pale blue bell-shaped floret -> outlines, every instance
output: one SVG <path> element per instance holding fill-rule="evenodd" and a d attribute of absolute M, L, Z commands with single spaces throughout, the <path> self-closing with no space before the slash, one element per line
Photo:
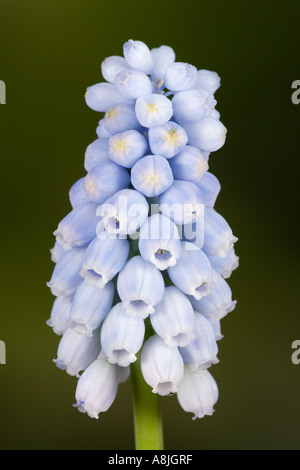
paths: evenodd
<path fill-rule="evenodd" d="M 180 404 L 184 411 L 193 413 L 194 415 L 193 419 L 204 417 L 206 415 L 212 415 L 215 410 L 213 408 L 218 399 L 219 394 L 217 385 L 213 377 L 208 370 L 202 370 L 200 369 L 194 373 L 189 367 L 185 367 L 184 376 L 178 388 L 177 397 Z"/>
<path fill-rule="evenodd" d="M 220 320 L 212 321 L 210 320 L 212 319 L 208 319 L 213 329 L 215 336 L 216 341 L 219 341 L 224 337 L 222 333 L 221 332 L 221 322 Z"/>
<path fill-rule="evenodd" d="M 143 319 L 136 316 L 135 317 L 127 315 L 125 310 L 120 302 L 113 307 L 104 321 L 101 330 L 101 343 L 103 351 L 107 357 L 109 362 L 116 364 L 122 367 L 127 367 L 128 365 L 136 360 L 136 355 L 142 346 L 145 332 L 145 325 Z"/>
<path fill-rule="evenodd" d="M 201 179 L 197 184 L 201 191 L 204 199 L 204 203 L 207 208 L 213 208 L 215 204 L 216 200 L 221 188 L 220 182 L 219 181 L 215 175 L 207 171 L 203 176 Z"/>
<path fill-rule="evenodd" d="M 120 56 L 111 56 L 109 57 L 108 57 L 102 62 L 101 67 L 102 76 L 107 82 L 114 83 L 116 82 L 116 78 L 119 73 L 125 70 L 130 70 L 131 68 L 125 58 Z"/>
<path fill-rule="evenodd" d="M 102 137 L 104 138 L 99 138 L 94 141 L 86 148 L 84 160 L 84 167 L 86 171 L 90 171 L 94 167 L 106 161 L 109 161 L 108 147 L 109 137 Z"/>
<path fill-rule="evenodd" d="M 194 298 L 190 297 L 190 300 L 195 310 L 196 310 L 203 315 L 212 322 L 215 322 L 222 319 L 224 317 L 229 313 L 234 310 L 237 302 L 232 300 L 232 293 L 230 288 L 228 284 L 220 274 L 213 270 L 213 280 L 216 287 L 206 296 L 201 299 L 197 300 Z"/>
<path fill-rule="evenodd" d="M 127 104 L 133 104 L 134 100 L 131 98 L 125 97 L 117 88 L 115 84 L 103 82 L 88 87 L 85 96 L 86 103 L 89 107 L 95 111 L 102 112 L 106 112 L 110 109 L 122 103 Z"/>
<path fill-rule="evenodd" d="M 86 250 L 85 248 L 72 248 L 63 255 L 56 264 L 53 271 L 51 279 L 47 284 L 54 296 L 59 297 L 64 301 L 71 300 L 78 286 L 82 280 L 79 273 L 81 269 Z"/>
<path fill-rule="evenodd" d="M 170 187 L 173 182 L 173 176 L 171 168 L 166 158 L 160 155 L 147 155 L 136 162 L 131 171 L 131 183 L 136 189 L 148 197 L 158 196 Z"/>
<path fill-rule="evenodd" d="M 67 320 L 69 316 L 72 303 L 71 300 L 64 302 L 59 298 L 56 298 L 53 304 L 50 317 L 45 323 L 53 329 L 54 333 L 58 335 L 62 335 L 66 331 L 67 327 Z"/>
<path fill-rule="evenodd" d="M 197 75 L 197 69 L 192 65 L 187 63 L 179 62 L 174 62 L 167 67 L 164 77 L 165 84 L 168 89 L 172 91 L 177 91 L 186 90 L 192 87 L 195 82 Z"/>
<path fill-rule="evenodd" d="M 71 187 L 69 191 L 69 198 L 71 205 L 73 209 L 80 205 L 89 201 L 85 191 L 84 188 L 84 177 L 78 179 Z"/>
<path fill-rule="evenodd" d="M 184 370 L 184 366 L 182 358 L 177 348 L 169 348 L 161 338 L 157 335 L 153 335 L 144 343 L 141 354 L 141 370 L 146 383 L 152 388 L 152 392 L 164 396 L 177 392 L 180 383 L 183 378 Z"/>
<path fill-rule="evenodd" d="M 222 257 L 220 258 L 225 258 L 230 250 L 233 248 L 234 244 L 238 239 L 238 238 L 234 236 L 230 227 L 226 220 L 215 209 L 211 208 L 205 208 L 204 221 L 204 241 L 203 250 L 208 256 L 215 255 Z"/>
<path fill-rule="evenodd" d="M 159 207 L 161 212 L 166 216 L 175 222 L 175 224 L 182 225 L 194 222 L 197 218 L 203 214 L 203 208 L 204 200 L 200 189 L 193 183 L 189 181 L 178 180 L 174 180 L 171 186 L 163 193 L 159 197 Z"/>
<path fill-rule="evenodd" d="M 54 235 L 58 241 L 60 243 L 65 247 L 75 247 L 86 246 L 91 242 L 95 235 L 97 225 L 99 221 L 99 216 L 96 215 L 98 205 L 92 202 L 85 202 L 75 208 L 64 217 L 60 222 L 57 229 L 54 231 Z"/>
<path fill-rule="evenodd" d="M 162 338 L 168 347 L 184 347 L 191 343 L 195 338 L 195 317 L 193 308 L 187 296 L 174 286 L 169 286 L 165 288 L 164 295 L 160 303 L 156 305 L 154 313 L 150 314 L 150 319 L 152 326 L 157 334 Z"/>
<path fill-rule="evenodd" d="M 99 355 L 87 368 L 80 377 L 77 384 L 75 397 L 76 401 L 75 407 L 81 412 L 86 413 L 92 418 L 98 419 L 99 413 L 107 411 L 115 400 L 118 388 L 118 368 L 106 360 L 104 356 Z"/>
<path fill-rule="evenodd" d="M 128 40 L 123 46 L 123 53 L 125 58 L 127 62 L 133 69 L 141 71 L 147 74 L 151 74 L 153 69 L 153 61 L 151 53 L 147 45 L 141 41 L 135 40 Z"/>
<path fill-rule="evenodd" d="M 199 120 L 210 113 L 216 104 L 216 102 L 211 94 L 205 90 L 198 90 L 192 89 L 190 90 L 182 91 L 175 94 L 172 100 L 173 111 L 175 119 L 192 120 Z"/>
<path fill-rule="evenodd" d="M 220 119 L 221 116 L 219 110 L 218 112 L 215 108 L 211 111 L 210 116 L 213 118 L 217 120 L 221 120 Z"/>
<path fill-rule="evenodd" d="M 150 314 L 154 312 L 154 308 L 163 298 L 165 288 L 163 276 L 159 270 L 151 263 L 145 260 L 140 256 L 135 256 L 129 260 L 118 275 L 117 286 L 118 293 L 127 315 L 132 316 L 137 316 L 144 319 Z"/>
<path fill-rule="evenodd" d="M 175 54 L 174 50 L 170 47 L 165 45 L 159 46 L 161 47 L 151 49 L 151 53 L 153 61 L 153 66 L 152 79 L 158 86 L 163 87 L 164 85 L 164 76 L 168 66 L 172 64 L 175 60 Z"/>
<path fill-rule="evenodd" d="M 114 194 L 111 198 L 107 199 L 103 205 L 99 206 L 98 213 L 101 217 L 106 232 L 123 235 L 132 234 L 137 231 L 144 222 L 148 216 L 149 206 L 147 201 L 143 194 L 133 189 L 124 189 Z"/>
<path fill-rule="evenodd" d="M 136 70 L 127 70 L 119 73 L 116 78 L 116 87 L 125 97 L 130 98 L 136 99 L 141 96 L 151 94 L 153 91 L 153 86 L 151 81 L 148 76 L 144 73 Z"/>
<path fill-rule="evenodd" d="M 135 109 L 137 118 L 141 125 L 145 127 L 149 128 L 161 125 L 166 123 L 171 118 L 173 113 L 172 104 L 170 100 L 166 97 L 162 95 L 153 93 L 145 96 L 141 96 L 136 100 Z"/>
<path fill-rule="evenodd" d="M 185 130 L 188 136 L 190 145 L 197 147 L 202 151 L 215 152 L 223 146 L 225 142 L 227 130 L 223 124 L 219 121 L 210 116 L 201 119 L 197 121 L 180 120 L 180 124 Z"/>
<path fill-rule="evenodd" d="M 58 368 L 65 370 L 70 375 L 74 376 L 74 375 L 78 376 L 79 372 L 86 369 L 98 356 L 100 352 L 100 329 L 94 330 L 92 337 L 77 333 L 74 329 L 68 328 L 64 333 L 59 344 L 57 354 L 57 358 L 53 360 Z"/>
<path fill-rule="evenodd" d="M 208 164 L 206 160 L 198 148 L 194 147 L 190 145 L 186 145 L 181 151 L 170 160 L 170 165 L 172 169 L 174 178 L 176 180 L 180 180 L 191 181 L 197 185 L 206 173 L 208 169 Z"/>
<path fill-rule="evenodd" d="M 239 266 L 239 257 L 236 255 L 234 247 L 230 250 L 229 250 L 225 258 L 221 258 L 220 256 L 214 255 L 209 255 L 209 257 L 212 267 L 225 279 L 229 278 L 234 270 Z"/>
<path fill-rule="evenodd" d="M 96 203 L 101 204 L 116 192 L 129 186 L 130 180 L 130 176 L 126 168 L 119 165 L 112 161 L 106 161 L 101 164 L 95 166 L 89 171 L 85 177 L 84 188 L 89 199 Z"/>
<path fill-rule="evenodd" d="M 83 261 L 80 276 L 92 284 L 99 288 L 102 288 L 122 269 L 126 262 L 129 251 L 129 242 L 125 239 L 119 238 L 103 231 L 93 240 L 87 248 Z"/>
<path fill-rule="evenodd" d="M 202 249 L 204 242 L 204 213 L 205 207 L 203 206 L 202 210 L 197 217 L 194 222 L 187 224 L 178 227 L 181 237 L 183 241 L 189 242 L 194 244 L 196 248 L 195 249 L 199 248 Z"/>
<path fill-rule="evenodd" d="M 113 365 L 117 370 L 118 380 L 118 384 L 124 383 L 129 378 L 130 374 L 130 365 L 125 367 L 120 366 L 116 364 L 113 364 Z M 105 355 L 103 350 L 101 350 L 99 355 L 97 359 L 101 359 L 101 358 L 107 361 L 108 361 L 107 356 Z"/>
<path fill-rule="evenodd" d="M 83 280 L 75 292 L 67 324 L 69 328 L 73 328 L 77 333 L 92 336 L 94 330 L 98 328 L 111 309 L 114 297 L 114 284 L 110 281 L 101 289 Z"/>
<path fill-rule="evenodd" d="M 178 153 L 184 148 L 187 143 L 188 139 L 187 135 L 184 129 L 176 123 L 172 121 L 170 121 L 162 125 L 150 128 L 148 133 L 149 145 L 151 150 L 153 154 L 158 154 L 163 156 L 167 158 L 171 158 Z"/>
<path fill-rule="evenodd" d="M 210 93 L 214 94 L 216 91 L 220 86 L 220 78 L 218 74 L 216 72 L 203 69 L 197 71 L 197 75 L 196 80 L 193 86 L 196 89 L 205 90 L 209 92 Z"/>
<path fill-rule="evenodd" d="M 71 247 L 68 247 L 64 246 L 56 240 L 54 245 L 50 250 L 51 256 L 51 260 L 55 263 L 57 263 L 66 252 L 71 250 Z"/>
<path fill-rule="evenodd" d="M 195 311 L 195 320 L 196 326 L 195 328 L 196 338 L 188 345 L 179 349 L 185 364 L 190 367 L 193 372 L 199 369 L 206 369 L 212 365 L 218 363 L 219 359 L 217 358 L 218 350 L 214 330 L 210 322 L 202 315 L 199 312 Z"/>
<path fill-rule="evenodd" d="M 168 273 L 171 280 L 178 289 L 182 290 L 185 294 L 193 296 L 198 300 L 207 295 L 214 289 L 215 285 L 213 278 L 213 271 L 207 257 L 204 252 L 195 246 L 195 244 L 188 242 L 182 242 L 182 247 L 181 256 L 177 261 L 176 265 L 168 268 Z"/>
<path fill-rule="evenodd" d="M 98 123 L 98 125 L 96 129 L 96 133 L 98 138 L 107 138 L 111 137 L 112 133 L 108 132 L 105 127 L 104 122 L 104 118 L 102 118 Z M 111 109 L 115 109 L 117 106 L 114 108 Z M 109 113 L 109 111 L 106 112 Z M 123 105 L 118 105 L 121 106 Z M 124 106 L 126 106 L 125 104 Z"/>
<path fill-rule="evenodd" d="M 141 126 L 136 117 L 134 106 L 126 104 L 121 104 L 107 111 L 105 115 L 103 124 L 106 131 L 110 134 L 109 137 L 115 134 L 124 132 L 132 129 L 139 130 Z"/>
<path fill-rule="evenodd" d="M 165 270 L 170 266 L 174 266 L 180 257 L 181 255 L 181 243 L 177 227 L 172 220 L 161 214 L 154 214 L 146 219 L 140 230 L 139 244 L 138 244 L 140 253 L 144 260 L 152 262 L 159 270 Z"/>
<path fill-rule="evenodd" d="M 118 383 L 120 384 L 126 382 L 130 375 L 130 366 L 123 367 L 116 365 L 118 373 Z"/>
<path fill-rule="evenodd" d="M 132 129 L 124 132 L 113 135 L 109 140 L 109 156 L 112 161 L 126 168 L 131 168 L 141 157 L 145 155 L 148 149 L 148 145 L 147 141 L 143 135 L 136 130 Z"/>

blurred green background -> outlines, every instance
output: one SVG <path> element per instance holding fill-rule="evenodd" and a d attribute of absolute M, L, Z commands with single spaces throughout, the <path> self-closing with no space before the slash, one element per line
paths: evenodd
<path fill-rule="evenodd" d="M 73 409 L 76 380 L 54 366 L 52 360 L 56 355 L 59 339 L 45 323 L 49 316 L 53 298 L 46 284 L 53 270 L 49 249 L 54 245 L 53 230 L 70 209 L 67 190 L 83 173 L 84 148 L 96 138 L 95 129 L 101 116 L 86 106 L 83 96 L 87 87 L 101 81 L 100 63 L 109 55 L 122 55 L 122 44 L 129 39 L 140 39 L 150 47 L 166 44 L 174 48 L 178 60 L 218 72 L 223 84 L 216 94 L 217 106 L 228 132 L 226 145 L 210 158 L 210 169 L 220 180 L 222 187 L 216 208 L 228 221 L 239 240 L 235 247 L 240 258 L 240 267 L 229 280 L 238 307 L 222 321 L 223 340 L 219 344 L 219 363 L 210 369 L 218 384 L 220 395 L 214 416 L 195 421 L 181 409 L 175 397 L 162 399 L 166 449 L 300 449 L 300 366 L 291 362 L 291 343 L 300 336 L 299 295 L 299 249 L 298 214 L 300 106 L 291 102 L 291 83 L 300 77 L 299 50 L 299 1 L 232 1 L 196 2 L 191 0 L 166 2 L 71 0 L 0 0 L 0 79 L 5 81 L 7 89 L 7 104 L 0 107 L 1 205 L 1 294 L 0 339 L 6 342 L 8 364 L 0 366 L 0 449 L 134 449 L 130 382 L 121 385 L 116 400 L 108 412 L 93 420 Z"/>

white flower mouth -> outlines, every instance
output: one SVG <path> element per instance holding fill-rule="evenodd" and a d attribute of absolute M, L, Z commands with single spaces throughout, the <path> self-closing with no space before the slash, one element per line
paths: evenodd
<path fill-rule="evenodd" d="M 107 282 L 107 279 L 101 274 L 96 272 L 94 269 L 90 268 L 91 269 L 85 269 L 81 270 L 80 275 L 81 276 L 89 283 L 95 285 L 96 287 L 103 288 Z"/>
<path fill-rule="evenodd" d="M 153 393 L 156 393 L 162 396 L 166 396 L 177 392 L 177 387 L 170 381 L 165 381 L 167 382 L 162 382 L 157 384 L 157 386 L 152 389 Z"/>
<path fill-rule="evenodd" d="M 116 349 L 112 350 L 108 357 L 109 362 L 113 364 L 117 364 L 122 367 L 126 367 L 130 365 L 130 363 L 135 362 L 136 358 L 135 354 L 130 352 L 123 348 L 121 349 Z"/>
<path fill-rule="evenodd" d="M 123 302 L 123 304 L 126 310 L 126 314 L 130 316 L 137 316 L 142 318 L 145 319 L 149 314 L 154 312 L 154 308 L 149 304 L 143 300 L 139 299 L 135 299 L 128 302 Z"/>
<path fill-rule="evenodd" d="M 158 269 L 163 270 L 167 269 L 169 266 L 173 266 L 177 263 L 174 257 L 170 251 L 166 249 L 160 248 L 152 255 L 152 258 L 151 260 L 155 265 Z"/>

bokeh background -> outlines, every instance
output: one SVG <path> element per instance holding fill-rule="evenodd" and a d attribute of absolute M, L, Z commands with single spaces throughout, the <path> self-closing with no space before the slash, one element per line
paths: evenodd
<path fill-rule="evenodd" d="M 241 265 L 229 280 L 238 307 L 222 321 L 223 340 L 219 343 L 219 363 L 210 369 L 219 386 L 220 395 L 214 416 L 195 421 L 181 409 L 175 397 L 162 399 L 166 449 L 300 449 L 300 366 L 292 363 L 292 342 L 300 337 L 299 294 L 299 234 L 298 230 L 299 144 L 300 107 L 291 102 L 291 83 L 300 77 L 299 2 L 270 0 L 196 2 L 192 0 L 165 2 L 74 0 L 0 0 L 0 79 L 5 81 L 7 89 L 7 104 L 0 107 L 1 207 L 0 338 L 7 344 L 7 365 L 0 365 L 0 449 L 134 449 L 130 380 L 120 387 L 116 400 L 108 412 L 93 420 L 73 409 L 76 379 L 56 368 L 52 361 L 56 354 L 59 339 L 45 323 L 49 316 L 53 298 L 46 284 L 53 270 L 49 251 L 54 242 L 53 233 L 58 223 L 70 210 L 67 190 L 83 173 L 84 148 L 96 138 L 95 129 L 101 116 L 87 107 L 84 98 L 86 88 L 102 80 L 99 64 L 109 55 L 122 55 L 122 44 L 129 39 L 140 39 L 150 47 L 166 44 L 174 48 L 178 60 L 218 72 L 223 84 L 216 94 L 222 121 L 228 130 L 225 146 L 210 158 L 210 169 L 220 180 L 222 189 L 215 207 L 228 221 L 239 240 L 236 245 Z"/>

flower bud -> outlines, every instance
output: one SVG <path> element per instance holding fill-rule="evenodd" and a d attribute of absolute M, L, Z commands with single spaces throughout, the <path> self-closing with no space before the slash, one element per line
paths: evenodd
<path fill-rule="evenodd" d="M 116 192 L 124 188 L 128 187 L 130 180 L 130 176 L 125 168 L 122 167 L 111 161 L 107 161 L 92 168 L 85 177 L 84 186 L 86 193 L 90 200 L 96 203 L 101 204 Z"/>
<path fill-rule="evenodd" d="M 139 160 L 133 167 L 131 173 L 131 181 L 133 186 L 147 197 L 152 197 L 157 196 L 167 190 L 173 182 L 173 178 L 172 171 L 168 162 L 165 158 L 159 155 L 147 155 Z"/>
<path fill-rule="evenodd" d="M 115 83 L 117 75 L 121 72 L 125 70 L 130 70 L 131 68 L 125 58 L 120 56 L 111 56 L 107 58 L 102 62 L 101 66 L 101 70 L 103 78 L 108 82 L 113 83 Z"/>
<path fill-rule="evenodd" d="M 151 53 L 147 45 L 140 41 L 129 40 L 124 44 L 123 49 L 124 56 L 129 65 L 134 69 L 144 72 L 146 74 L 151 74 L 153 69 L 153 61 Z"/>
<path fill-rule="evenodd" d="M 115 84 L 108 83 L 102 82 L 104 83 L 99 83 L 90 87 L 88 87 L 85 96 L 86 104 L 95 111 L 102 112 L 106 112 L 110 109 L 120 104 L 133 104 L 134 100 L 126 97 L 120 93 Z"/>
<path fill-rule="evenodd" d="M 168 46 L 163 45 L 159 47 L 151 49 L 151 53 L 153 61 L 153 70 L 152 75 L 153 81 L 158 83 L 164 80 L 164 76 L 168 66 L 172 64 L 175 60 L 175 53 L 172 48 Z"/>
<path fill-rule="evenodd" d="M 120 165 L 127 168 L 131 168 L 146 152 L 148 149 L 148 145 L 146 139 L 138 131 L 134 130 L 129 130 L 124 132 L 113 135 L 109 140 L 109 156 L 111 160 Z"/>
<path fill-rule="evenodd" d="M 149 143 L 150 148 L 153 154 L 158 154 L 163 156 L 166 158 L 171 158 L 179 152 L 184 148 L 188 140 L 185 130 L 176 123 L 171 121 L 170 121 L 162 125 L 150 128 L 148 133 Z"/>
<path fill-rule="evenodd" d="M 90 144 L 88 146 L 85 152 L 85 156 L 84 165 L 86 171 L 90 171 L 94 167 L 104 162 L 109 161 L 108 146 L 108 141 L 109 141 L 108 137 L 104 138 L 99 138 L 94 141 Z"/>
<path fill-rule="evenodd" d="M 164 76 L 165 84 L 168 89 L 173 91 L 177 91 L 186 90 L 192 87 L 195 82 L 197 75 L 197 69 L 192 65 L 186 63 L 180 62 L 175 62 L 170 64 L 167 69 Z"/>
<path fill-rule="evenodd" d="M 164 124 L 171 118 L 173 113 L 172 104 L 170 100 L 166 97 L 162 95 L 156 94 L 148 94 L 150 95 L 141 96 L 136 100 L 135 109 L 137 118 L 141 125 L 145 127 L 149 128 L 157 126 Z"/>
<path fill-rule="evenodd" d="M 206 173 L 208 168 L 208 164 L 206 160 L 198 148 L 188 145 L 170 160 L 170 165 L 172 169 L 173 173 L 174 179 L 178 180 L 182 180 L 189 181 L 193 183 L 198 184 L 200 189 L 200 180 L 204 177 Z"/>

